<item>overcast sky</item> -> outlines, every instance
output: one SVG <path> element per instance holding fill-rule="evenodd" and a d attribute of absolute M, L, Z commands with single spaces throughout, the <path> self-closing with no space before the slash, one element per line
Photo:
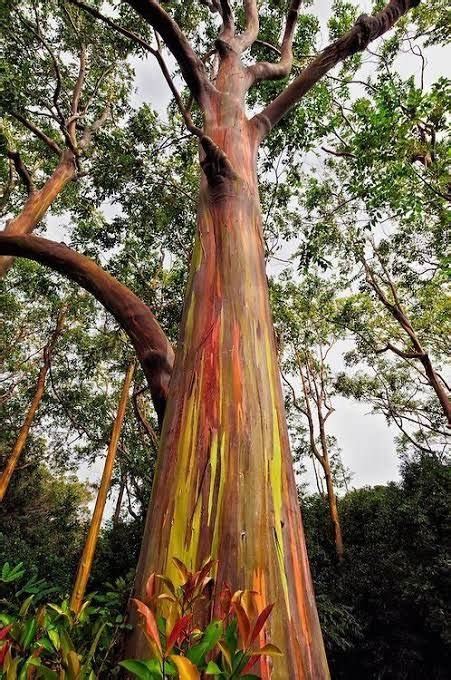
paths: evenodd
<path fill-rule="evenodd" d="M 393 440 L 397 428 L 389 428 L 383 416 L 370 414 L 370 407 L 337 396 L 334 402 L 335 410 L 328 422 L 330 433 L 335 436 L 341 449 L 343 462 L 353 473 L 351 487 L 380 484 L 398 479 L 398 461 Z M 171 98 L 169 90 L 154 59 L 150 56 L 133 62 L 136 71 L 134 106 L 146 102 L 164 116 L 166 108 Z M 426 53 L 425 86 L 428 87 L 439 75 L 451 75 L 451 62 L 442 48 L 427 48 Z M 327 44 L 326 22 L 331 12 L 332 3 L 325 0 L 319 0 L 306 10 L 318 14 L 321 25 L 321 37 L 320 48 Z M 397 60 L 398 71 L 404 77 L 419 73 L 419 59 L 408 53 Z M 332 367 L 334 371 L 342 370 L 344 366 L 341 352 L 336 351 L 332 358 Z M 92 482 L 100 473 L 103 462 L 99 461 L 89 472 L 88 477 Z M 307 480 L 314 490 L 314 476 L 308 463 Z M 366 77 L 374 66 L 367 63 L 361 73 Z M 362 12 L 370 10 L 371 2 L 360 2 Z"/>

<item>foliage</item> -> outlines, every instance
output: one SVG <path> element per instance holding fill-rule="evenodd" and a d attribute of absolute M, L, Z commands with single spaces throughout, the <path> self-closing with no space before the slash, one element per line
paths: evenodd
<path fill-rule="evenodd" d="M 14 563 L 21 559 L 28 573 L 35 573 L 39 579 L 45 579 L 62 591 L 69 588 L 73 570 L 81 550 L 87 514 L 87 503 L 91 497 L 89 490 L 78 479 L 52 475 L 45 466 L 34 463 L 17 471 L 14 481 L 0 507 L 0 561 Z"/>
<path fill-rule="evenodd" d="M 210 676 L 221 678 L 258 678 L 250 672 L 261 656 L 277 656 L 281 653 L 276 646 L 267 642 L 261 644 L 264 628 L 274 605 L 268 605 L 259 613 L 257 607 L 258 593 L 246 590 L 232 593 L 228 586 L 224 585 L 219 596 L 221 618 L 211 620 L 206 626 L 202 626 L 202 616 L 199 605 L 202 600 L 210 601 L 214 590 L 214 583 L 211 573 L 215 566 L 214 560 L 208 559 L 197 572 L 191 572 L 178 558 L 173 558 L 173 562 L 179 573 L 181 582 L 179 586 L 168 578 L 153 574 L 149 578 L 146 585 L 147 604 L 137 599 L 133 600 L 137 611 L 143 619 L 145 633 L 154 654 L 150 660 L 123 660 L 120 665 L 142 680 L 156 680 L 160 678 L 175 676 L 183 680 L 194 680 Z M 162 582 L 166 590 L 160 594 L 155 593 L 157 580 Z M 163 605 L 161 614 L 157 609 L 157 605 Z"/>
<path fill-rule="evenodd" d="M 50 603 L 45 599 L 52 590 L 43 580 L 36 582 L 31 578 L 21 585 L 25 572 L 21 563 L 12 568 L 5 562 L 0 581 L 2 589 L 0 620 L 2 627 L 0 631 L 0 677 L 11 680 L 33 676 L 45 680 L 59 679 L 72 680 L 92 680 L 98 676 L 126 626 L 122 613 L 128 588 L 123 580 L 119 580 L 103 594 L 93 594 L 84 602 L 78 615 L 71 612 L 67 598 Z M 22 586 L 18 590 L 11 585 Z"/>
<path fill-rule="evenodd" d="M 320 617 L 327 647 L 332 676 L 338 679 L 369 678 L 395 678 L 399 680 L 410 680 L 425 677 L 442 680 L 447 677 L 451 652 L 451 645 L 446 616 L 449 585 L 447 546 L 449 542 L 448 500 L 450 481 L 449 467 L 424 454 L 402 466 L 402 482 L 350 491 L 338 501 L 346 550 L 345 560 L 337 571 L 333 543 L 327 532 L 327 510 L 322 499 L 316 496 L 304 498 L 303 509 L 310 560 L 314 578 Z"/>

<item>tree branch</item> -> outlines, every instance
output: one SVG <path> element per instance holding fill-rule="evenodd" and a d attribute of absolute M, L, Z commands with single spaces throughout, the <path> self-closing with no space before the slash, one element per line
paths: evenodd
<path fill-rule="evenodd" d="M 72 96 L 71 105 L 71 113 L 70 117 L 66 123 L 67 134 L 68 138 L 67 140 L 72 150 L 75 152 L 77 147 L 76 126 L 77 120 L 81 114 L 79 110 L 80 99 L 85 79 L 87 63 L 86 62 L 86 49 L 83 43 L 81 44 L 79 58 L 79 69 Z"/>
<path fill-rule="evenodd" d="M 194 125 L 190 115 L 184 105 L 180 95 L 175 87 L 172 79 L 163 57 L 160 49 L 156 49 L 148 42 L 136 33 L 121 26 L 114 21 L 86 3 L 79 0 L 68 0 L 70 2 L 100 21 L 104 23 L 115 31 L 137 44 L 153 55 L 157 60 L 164 77 L 173 95 L 179 109 L 184 119 L 187 129 L 193 134 L 199 137 L 203 134 L 201 130 Z"/>
<path fill-rule="evenodd" d="M 205 95 L 214 89 L 208 78 L 203 62 L 196 54 L 178 25 L 156 0 L 126 0 L 138 13 L 141 17 L 159 33 L 176 60 L 184 78 L 193 96 L 201 107 L 205 103 Z"/>
<path fill-rule="evenodd" d="M 0 255 L 8 255 L 28 258 L 47 266 L 75 282 L 93 295 L 115 318 L 121 327 L 127 334 L 136 352 L 147 380 L 154 405 L 161 426 L 165 408 L 168 389 L 174 358 L 174 354 L 171 344 L 148 307 L 129 289 L 104 270 L 92 260 L 76 252 L 64 244 L 33 236 L 13 236 L 0 233 Z"/>
<path fill-rule="evenodd" d="M 13 162 L 15 170 L 26 188 L 28 195 L 29 196 L 34 193 L 35 189 L 32 178 L 23 161 L 19 152 L 11 150 L 7 150 L 7 157 Z"/>
<path fill-rule="evenodd" d="M 48 136 L 39 128 L 30 121 L 24 117 L 21 113 L 12 110 L 11 115 L 19 121 L 37 137 L 47 145 L 53 152 L 59 156 L 62 154 L 62 150 L 55 141 Z"/>
<path fill-rule="evenodd" d="M 56 57 L 51 47 L 44 37 L 41 30 L 37 14 L 37 11 L 35 7 L 36 21 L 36 26 L 34 26 L 23 17 L 19 13 L 19 17 L 22 22 L 28 28 L 44 47 L 51 59 L 55 73 L 56 83 L 52 99 L 54 107 L 58 115 L 58 120 L 60 124 L 64 125 L 64 117 L 59 105 L 59 98 L 62 88 L 62 80 L 59 65 Z"/>
<path fill-rule="evenodd" d="M 324 152 L 337 157 L 354 158 L 356 158 L 356 155 L 350 152 L 344 151 L 338 151 L 322 146 L 321 148 Z"/>
<path fill-rule="evenodd" d="M 390 343 L 387 343 L 385 347 L 379 349 L 375 349 L 375 353 L 378 354 L 384 353 L 387 351 L 391 351 L 401 357 L 407 359 L 420 359 L 425 355 L 418 352 L 407 352 L 402 350 Z"/>
<path fill-rule="evenodd" d="M 224 40 L 226 42 L 230 41 L 234 36 L 235 32 L 235 28 L 233 12 L 230 4 L 229 0 L 219 0 L 220 9 L 220 13 L 222 18 L 222 27 L 219 34 L 220 39 Z"/>
<path fill-rule="evenodd" d="M 419 4 L 419 0 L 390 0 L 383 10 L 372 16 L 361 15 L 351 29 L 340 38 L 320 52 L 292 83 L 259 114 L 253 118 L 261 127 L 261 137 L 268 133 L 300 100 L 324 75 L 340 62 L 358 52 L 363 50 L 373 41 L 392 28 L 397 21 L 412 8 Z"/>
<path fill-rule="evenodd" d="M 257 38 L 259 31 L 259 14 L 256 0 L 244 0 L 245 24 L 245 30 L 241 35 L 236 38 L 242 52 L 243 51 L 251 46 Z"/>
<path fill-rule="evenodd" d="M 293 51 L 292 47 L 297 23 L 299 7 L 302 0 L 292 0 L 288 13 L 284 33 L 280 50 L 280 59 L 277 63 L 265 62 L 260 62 L 250 66 L 248 69 L 253 76 L 255 82 L 268 79 L 278 79 L 286 77 L 290 73 L 293 63 Z"/>

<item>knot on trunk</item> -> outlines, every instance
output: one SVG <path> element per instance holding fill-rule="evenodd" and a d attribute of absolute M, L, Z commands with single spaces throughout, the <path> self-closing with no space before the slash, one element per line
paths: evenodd
<path fill-rule="evenodd" d="M 201 144 L 206 156 L 201 162 L 201 166 L 207 178 L 208 182 L 211 186 L 217 185 L 226 180 L 235 180 L 237 176 L 226 154 L 207 136 L 201 137 Z"/>

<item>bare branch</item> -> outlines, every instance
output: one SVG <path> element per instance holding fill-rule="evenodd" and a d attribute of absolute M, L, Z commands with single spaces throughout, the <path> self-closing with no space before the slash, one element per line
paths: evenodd
<path fill-rule="evenodd" d="M 224 40 L 226 42 L 230 41 L 234 36 L 235 32 L 235 28 L 233 12 L 230 4 L 229 0 L 219 0 L 220 9 L 220 13 L 222 18 L 222 27 L 219 34 L 220 39 Z"/>
<path fill-rule="evenodd" d="M 375 353 L 378 354 L 384 353 L 387 351 L 391 351 L 403 358 L 408 359 L 421 359 L 424 355 L 418 352 L 407 352 L 402 350 L 390 343 L 387 343 L 385 347 L 379 349 L 375 349 Z"/>
<path fill-rule="evenodd" d="M 208 78 L 203 62 L 194 51 L 186 37 L 178 25 L 162 7 L 157 0 L 126 0 L 132 6 L 146 22 L 150 24 L 160 35 L 178 63 L 183 76 L 192 94 L 201 107 L 205 102 L 206 95 L 214 89 Z"/>
<path fill-rule="evenodd" d="M 11 115 L 19 121 L 37 137 L 47 145 L 53 152 L 59 156 L 62 154 L 62 151 L 58 144 L 33 123 L 26 118 L 20 113 L 12 110 Z"/>
<path fill-rule="evenodd" d="M 280 50 L 280 59 L 278 63 L 260 62 L 250 66 L 248 70 L 253 74 L 254 82 L 267 79 L 278 79 L 286 77 L 290 73 L 293 63 L 293 51 L 292 47 L 297 23 L 299 7 L 302 0 L 292 0 L 288 12 L 283 39 Z"/>
<path fill-rule="evenodd" d="M 29 235 L 13 236 L 0 233 L 0 255 L 8 255 L 28 258 L 47 266 L 78 284 L 93 295 L 115 318 L 121 327 L 127 334 L 135 349 L 148 383 L 153 402 L 161 425 L 165 409 L 168 387 L 174 359 L 174 353 L 169 341 L 149 308 L 129 289 L 104 270 L 92 260 L 76 252 L 64 244 Z"/>
<path fill-rule="evenodd" d="M 320 52 L 290 85 L 261 112 L 254 117 L 255 122 L 262 128 L 260 134 L 262 138 L 280 121 L 321 78 L 340 62 L 352 55 L 364 50 L 370 43 L 392 28 L 397 21 L 412 8 L 419 4 L 419 0 L 390 0 L 383 10 L 372 16 L 364 15 L 360 16 L 353 27 L 340 38 Z"/>
<path fill-rule="evenodd" d="M 252 46 L 252 44 L 256 41 L 259 31 L 259 14 L 256 0 L 244 0 L 245 22 L 245 30 L 241 35 L 237 37 L 237 41 L 240 47 L 241 51 L 243 51 Z"/>
<path fill-rule="evenodd" d="M 9 159 L 13 162 L 15 170 L 25 186 L 27 191 L 29 197 L 35 190 L 35 188 L 31 176 L 24 163 L 19 152 L 11 150 L 7 150 L 7 155 Z"/>
<path fill-rule="evenodd" d="M 356 158 L 356 155 L 350 152 L 344 151 L 338 151 L 331 149 L 330 149 L 323 146 L 320 148 L 325 152 L 331 155 L 338 157 Z"/>
<path fill-rule="evenodd" d="M 105 107 L 98 119 L 94 121 L 92 125 L 86 128 L 84 132 L 81 140 L 78 146 L 82 150 L 87 148 L 91 142 L 92 138 L 95 134 L 105 123 L 111 114 L 111 106 L 109 101 Z"/>
<path fill-rule="evenodd" d="M 77 145 L 76 132 L 76 121 L 80 114 L 79 107 L 80 99 L 86 75 L 86 47 L 82 44 L 80 49 L 79 62 L 79 70 L 72 97 L 71 106 L 71 113 L 70 122 L 66 124 L 67 129 L 70 140 L 75 149 Z"/>

